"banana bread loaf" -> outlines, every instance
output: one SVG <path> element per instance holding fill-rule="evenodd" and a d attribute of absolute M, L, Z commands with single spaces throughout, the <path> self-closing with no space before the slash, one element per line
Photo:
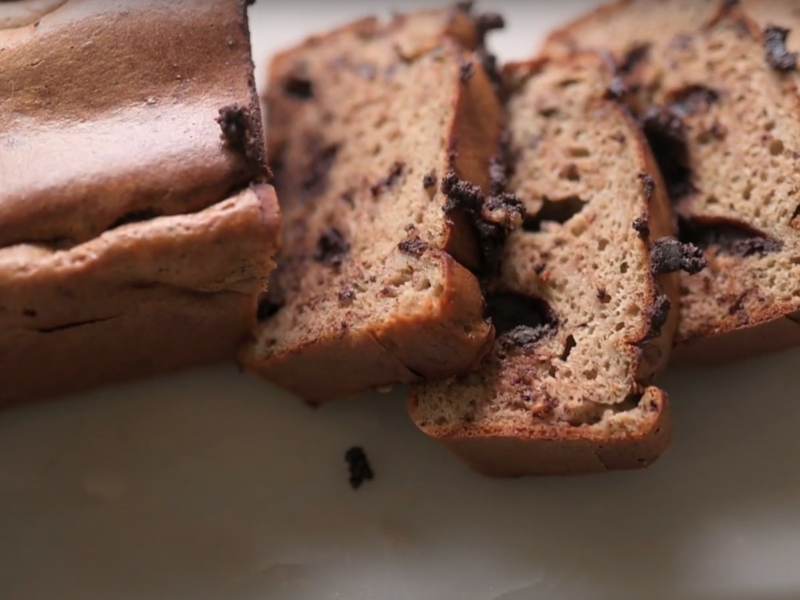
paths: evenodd
<path fill-rule="evenodd" d="M 0 405 L 88 389 L 103 384 L 235 356 L 236 350 L 255 324 L 257 297 L 264 289 L 280 236 L 277 200 L 271 187 L 262 183 L 268 178 L 258 98 L 254 86 L 245 0 L 141 1 L 120 6 L 104 0 L 67 0 L 24 26 L 0 29 L 0 382 Z"/>
<path fill-rule="evenodd" d="M 508 188 L 526 205 L 524 227 L 510 235 L 502 262 L 501 276 L 488 291 L 487 302 L 498 337 L 479 372 L 447 381 L 412 386 L 409 393 L 409 412 L 417 425 L 479 472 L 495 476 L 586 473 L 647 466 L 661 454 L 670 440 L 670 421 L 666 394 L 650 384 L 668 359 L 677 319 L 678 268 L 695 272 L 703 267 L 702 255 L 673 238 L 673 223 L 661 178 L 639 127 L 620 100 L 614 66 L 596 54 L 576 54 L 572 57 L 507 66 L 505 72 L 510 91 L 508 109 L 514 172 Z"/>
<path fill-rule="evenodd" d="M 307 41 L 277 56 L 272 62 L 268 95 L 268 138 L 284 219 L 283 244 L 270 297 L 261 305 L 257 342 L 243 353 L 243 366 L 309 401 L 319 402 L 394 383 L 441 378 L 471 370 L 492 342 L 493 330 L 484 317 L 484 304 L 476 272 L 489 270 L 506 228 L 519 219 L 520 207 L 513 198 L 492 194 L 489 183 L 490 163 L 499 161 L 504 117 L 491 78 L 482 65 L 492 63 L 482 48 L 483 33 L 501 23 L 498 17 L 475 16 L 458 7 L 397 16 L 385 24 L 369 18 Z"/>

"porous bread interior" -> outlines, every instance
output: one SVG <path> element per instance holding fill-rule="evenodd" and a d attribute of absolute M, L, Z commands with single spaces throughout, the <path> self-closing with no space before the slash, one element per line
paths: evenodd
<path fill-rule="evenodd" d="M 702 24 L 708 22 L 721 6 L 722 0 L 618 0 L 608 3 L 551 35 L 545 42 L 544 52 L 552 56 L 565 56 L 575 49 L 586 50 L 604 50 L 610 52 L 615 59 L 622 60 L 631 48 L 641 44 L 653 45 L 651 50 L 657 57 L 660 48 L 678 35 L 692 33 Z"/>
<path fill-rule="evenodd" d="M 322 338 L 340 335 L 343 326 L 355 329 L 400 315 L 411 318 L 418 314 L 429 315 L 444 292 L 445 278 L 440 250 L 445 247 L 451 226 L 443 213 L 444 197 L 439 186 L 449 167 L 450 136 L 460 86 L 466 90 L 487 77 L 475 63 L 473 76 L 465 83 L 459 79 L 465 63 L 472 60 L 454 41 L 425 32 L 442 31 L 446 11 L 436 11 L 413 17 L 398 17 L 390 25 L 367 25 L 365 35 L 345 30 L 293 51 L 277 63 L 270 79 L 276 83 L 296 72 L 313 82 L 313 98 L 306 101 L 289 98 L 278 89 L 269 90 L 272 110 L 283 111 L 279 118 L 270 115 L 272 152 L 281 154 L 281 165 L 276 165 L 276 184 L 283 207 L 284 240 L 279 269 L 286 304 L 261 327 L 256 353 L 261 360 Z M 341 232 L 349 248 L 339 266 L 315 259 L 319 241 L 331 227 Z M 312 161 L 322 148 L 336 153 L 318 188 L 310 193 L 302 182 L 315 167 Z M 399 242 L 418 239 L 432 249 L 413 256 L 399 250 Z M 426 188 L 422 181 L 427 174 L 435 175 L 435 183 Z M 477 325 L 464 322 L 465 331 Z"/>
<path fill-rule="evenodd" d="M 690 42 L 667 50 L 666 61 L 681 68 L 666 70 L 656 101 L 667 102 L 675 93 L 697 84 L 717 92 L 719 99 L 684 117 L 694 182 L 698 192 L 679 204 L 678 212 L 694 220 L 715 220 L 744 224 L 781 243 L 782 250 L 744 256 L 725 251 L 712 244 L 706 251 L 710 266 L 697 277 L 681 277 L 681 321 L 678 340 L 683 341 L 769 320 L 800 309 L 800 237 L 792 221 L 800 205 L 800 170 L 800 101 L 796 88 L 797 76 L 776 72 L 766 61 L 764 48 L 758 31 L 748 31 L 732 18 L 725 19 L 707 31 L 693 36 Z M 724 136 L 709 135 L 708 131 L 725 131 Z"/>
<path fill-rule="evenodd" d="M 542 208 L 546 198 L 552 203 L 576 197 L 586 202 L 583 209 L 562 224 L 544 221 L 539 232 L 518 230 L 511 235 L 507 245 L 498 292 L 510 292 L 545 300 L 558 322 L 556 330 L 535 344 L 520 348 L 504 344 L 502 334 L 480 371 L 461 379 L 418 386 L 413 396 L 417 405 L 411 410 L 419 427 L 435 435 L 520 435 L 545 430 L 579 428 L 605 437 L 639 431 L 645 412 L 654 408 L 638 406 L 641 382 L 637 382 L 642 342 L 649 333 L 653 302 L 659 291 L 652 275 L 649 250 L 632 226 L 634 219 L 649 216 L 641 175 L 644 165 L 640 133 L 617 104 L 603 99 L 611 77 L 595 57 L 586 57 L 561 65 L 549 65 L 531 76 L 509 101 L 509 118 L 516 172 L 509 188 L 526 203 L 529 222 Z M 541 276 L 537 276 L 537 265 L 545 265 Z"/>

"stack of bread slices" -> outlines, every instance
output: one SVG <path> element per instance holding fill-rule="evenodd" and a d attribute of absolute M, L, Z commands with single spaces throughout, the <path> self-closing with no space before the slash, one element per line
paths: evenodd
<path fill-rule="evenodd" d="M 736 359 L 785 348 L 800 342 L 800 164 L 800 102 L 797 61 L 788 32 L 800 19 L 800 10 L 792 0 L 617 0 L 554 32 L 531 61 L 500 66 L 486 46 L 486 32 L 504 26 L 499 14 L 476 14 L 470 4 L 394 17 L 388 24 L 368 19 L 308 40 L 273 59 L 269 76 L 267 136 L 283 215 L 283 246 L 267 297 L 262 301 L 256 341 L 242 353 L 244 366 L 315 404 L 400 382 L 408 385 L 408 408 L 415 423 L 474 469 L 492 476 L 589 473 L 646 466 L 658 458 L 671 440 L 668 396 L 653 383 L 673 355 L 693 363 Z"/>

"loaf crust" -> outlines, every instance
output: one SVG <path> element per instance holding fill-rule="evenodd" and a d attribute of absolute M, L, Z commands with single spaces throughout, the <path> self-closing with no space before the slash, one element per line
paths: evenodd
<path fill-rule="evenodd" d="M 488 290 L 488 301 L 499 336 L 477 373 L 443 382 L 410 386 L 408 408 L 416 424 L 479 472 L 495 476 L 578 474 L 646 466 L 653 462 L 669 443 L 671 428 L 666 394 L 650 385 L 668 359 L 677 320 L 677 273 L 667 273 L 652 260 L 651 249 L 673 233 L 672 219 L 660 176 L 640 129 L 624 105 L 613 98 L 614 68 L 602 56 L 586 53 L 565 58 L 509 65 L 504 77 L 511 90 L 508 108 L 515 172 L 509 187 L 527 206 L 525 226 L 509 236 L 499 281 Z M 496 310 L 499 299 L 514 309 Z"/>
<path fill-rule="evenodd" d="M 268 132 L 276 183 L 284 215 L 284 243 L 273 288 L 278 298 L 265 307 L 257 341 L 241 355 L 244 367 L 309 401 L 321 402 L 396 383 L 442 378 L 471 370 L 492 342 L 493 329 L 485 319 L 480 282 L 473 272 L 482 268 L 481 248 L 467 213 L 460 209 L 445 212 L 448 198 L 442 187 L 450 172 L 487 192 L 490 161 L 498 153 L 504 122 L 501 107 L 490 79 L 477 57 L 466 50 L 479 45 L 480 35 L 471 15 L 457 8 L 399 15 L 386 24 L 369 18 L 309 40 L 273 58 L 269 76 Z"/>
<path fill-rule="evenodd" d="M 245 0 L 137 1 L 122 8 L 104 0 L 67 0 L 20 27 L 0 29 L 0 382 L 0 405 L 37 400 L 232 357 L 255 325 L 257 298 L 264 291 L 280 238 L 279 209 L 273 187 L 262 183 L 268 176 L 259 104 L 254 85 Z"/>
<path fill-rule="evenodd" d="M 793 218 L 800 181 L 795 158 L 800 147 L 800 109 L 796 68 L 783 69 L 769 61 L 767 33 L 770 26 L 796 30 L 800 24 L 800 9 L 790 0 L 746 0 L 738 4 L 704 1 L 684 10 L 681 0 L 628 0 L 611 5 L 571 25 L 550 38 L 545 51 L 559 53 L 588 43 L 609 49 L 620 64 L 645 37 L 651 48 L 630 76 L 641 83 L 645 94 L 644 108 L 658 105 L 662 114 L 680 112 L 680 126 L 685 132 L 690 180 L 682 193 L 673 199 L 682 222 L 682 237 L 700 242 L 705 247 L 710 269 L 695 278 L 682 277 L 681 322 L 676 339 L 675 363 L 690 366 L 725 363 L 790 348 L 800 343 L 797 319 L 800 303 L 797 282 L 797 233 Z M 788 37 L 785 53 L 789 55 L 800 47 L 797 31 Z M 647 30 L 649 21 L 658 23 L 658 30 Z"/>

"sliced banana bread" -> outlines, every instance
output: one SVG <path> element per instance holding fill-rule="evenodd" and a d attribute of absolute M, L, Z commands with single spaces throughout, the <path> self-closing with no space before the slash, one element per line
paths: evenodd
<path fill-rule="evenodd" d="M 747 0 L 741 3 L 720 1 L 696 3 L 689 25 L 684 0 L 634 0 L 617 4 L 566 28 L 548 43 L 548 50 L 556 49 L 563 40 L 588 40 L 611 51 L 622 66 L 630 62 L 631 50 L 640 45 L 649 22 L 659 22 L 658 31 L 648 32 L 650 52 L 638 54 L 636 69 L 623 69 L 633 84 L 637 77 L 647 91 L 641 117 L 664 176 L 681 225 L 681 238 L 704 247 L 711 267 L 697 278 L 681 278 L 681 321 L 675 343 L 681 344 L 675 358 L 686 365 L 729 361 L 800 345 L 800 329 L 797 325 L 800 307 L 796 221 L 800 177 L 797 167 L 800 138 L 800 106 L 797 93 L 796 57 L 788 30 L 799 25 L 797 4 L 789 0 Z"/>
<path fill-rule="evenodd" d="M 490 165 L 499 161 L 504 117 L 482 54 L 472 54 L 466 49 L 479 48 L 484 31 L 500 24 L 497 19 L 473 16 L 462 7 L 397 16 L 386 24 L 369 18 L 307 41 L 272 61 L 268 94 L 268 136 L 277 186 L 284 216 L 284 243 L 270 296 L 262 302 L 256 342 L 243 353 L 243 366 L 309 401 L 318 402 L 393 383 L 442 378 L 471 370 L 491 343 L 494 331 L 484 317 L 484 304 L 477 272 L 490 268 L 506 227 L 520 219 L 520 206 L 511 198 L 493 193 L 489 183 Z"/>
<path fill-rule="evenodd" d="M 501 276 L 488 290 L 487 303 L 498 337 L 478 372 L 448 381 L 411 386 L 408 410 L 418 426 L 477 470 L 488 475 L 573 474 L 642 467 L 652 463 L 663 451 L 670 440 L 670 421 L 666 395 L 650 384 L 668 359 L 677 319 L 677 269 L 699 270 L 703 262 L 696 250 L 680 244 L 673 236 L 672 217 L 657 168 L 637 124 L 619 100 L 613 65 L 596 54 L 577 54 L 569 58 L 507 66 L 505 73 L 510 90 L 508 109 L 514 172 L 508 188 L 526 205 L 525 226 L 510 235 L 501 265 Z"/>

